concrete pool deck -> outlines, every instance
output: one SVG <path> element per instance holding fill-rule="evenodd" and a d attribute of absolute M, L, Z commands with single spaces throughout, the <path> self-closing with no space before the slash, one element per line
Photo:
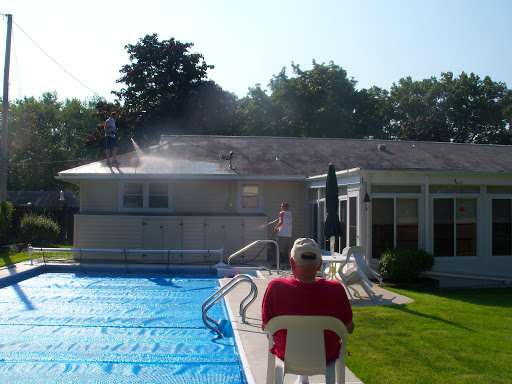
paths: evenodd
<path fill-rule="evenodd" d="M 240 323 L 241 318 L 238 316 L 239 304 L 248 292 L 247 284 L 242 284 L 234 288 L 226 297 L 226 301 L 234 318 L 232 322 L 233 328 L 238 330 L 239 339 L 246 357 L 242 363 L 250 370 L 253 381 L 248 384 L 265 384 L 266 380 L 267 360 L 267 336 L 261 329 L 261 305 L 263 296 L 268 284 L 272 279 L 279 278 L 291 277 L 290 271 L 282 271 L 279 275 L 274 269 L 269 276 L 267 271 L 262 271 L 259 278 L 253 279 L 258 289 L 258 296 L 256 300 L 247 310 L 247 324 Z M 32 265 L 28 262 L 23 262 L 12 266 L 0 268 L 0 288 L 48 271 L 46 265 L 36 263 Z M 414 300 L 397 294 L 374 285 L 374 290 L 378 299 L 371 301 L 362 289 L 358 290 L 359 295 L 352 304 L 353 307 L 405 304 Z M 76 264 L 72 267 L 68 264 L 51 264 L 51 272 L 69 271 L 73 268 L 82 268 Z M 357 384 L 362 384 L 362 381 L 358 378 L 346 367 L 346 383 Z M 310 378 L 310 383 L 325 383 L 324 376 L 314 376 Z M 285 383 L 293 383 L 297 376 L 289 374 L 285 376 Z M 108 270 L 120 266 L 101 265 L 102 270 Z M 222 285 L 227 283 L 230 279 L 224 278 L 219 280 Z"/>

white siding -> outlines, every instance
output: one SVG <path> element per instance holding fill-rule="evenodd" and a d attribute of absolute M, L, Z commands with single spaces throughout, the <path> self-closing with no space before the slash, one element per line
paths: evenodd
<path fill-rule="evenodd" d="M 115 181 L 107 181 L 103 180 L 101 181 L 82 181 L 80 186 L 81 206 L 81 212 L 118 212 L 118 183 Z"/>
<path fill-rule="evenodd" d="M 142 225 L 141 218 L 137 217 L 106 215 L 75 215 L 75 228 L 74 247 L 79 248 L 103 248 L 108 249 L 117 248 L 134 249 L 141 248 L 142 242 Z"/>
<path fill-rule="evenodd" d="M 224 181 L 185 180 L 173 182 L 173 209 L 175 213 L 202 213 L 206 214 L 217 213 L 234 213 L 234 208 L 228 208 L 228 201 L 233 201 L 236 208 L 236 182 Z"/>

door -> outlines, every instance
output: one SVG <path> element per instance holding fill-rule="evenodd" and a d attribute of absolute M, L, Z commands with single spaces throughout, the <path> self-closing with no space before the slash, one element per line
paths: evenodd
<path fill-rule="evenodd" d="M 142 224 L 143 228 L 143 249 L 182 250 L 183 225 L 181 220 L 144 220 Z M 179 255 L 173 254 L 169 255 L 165 252 L 161 254 L 142 254 L 142 262 L 161 262 L 168 263 L 168 257 L 171 262 L 177 259 L 183 260 L 183 255 Z"/>
<path fill-rule="evenodd" d="M 243 247 L 244 229 L 243 219 L 205 219 L 205 245 L 206 249 L 224 249 L 224 255 L 223 262 L 227 262 L 229 256 Z M 214 259 L 212 255 L 212 260 L 216 263 L 220 259 Z"/>

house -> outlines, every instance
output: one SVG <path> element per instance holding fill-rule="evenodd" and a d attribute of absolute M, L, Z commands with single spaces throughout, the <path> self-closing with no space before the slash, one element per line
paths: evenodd
<path fill-rule="evenodd" d="M 135 145 L 135 151 L 119 157 L 121 168 L 109 168 L 101 161 L 60 172 L 56 178 L 80 185 L 80 212 L 75 215 L 75 248 L 190 249 L 224 249 L 228 255 L 257 239 L 265 239 L 271 237 L 282 201 L 288 201 L 293 215 L 293 237 L 313 237 L 327 250 L 328 245 L 322 234 L 325 208 L 325 183 L 329 162 L 336 166 L 339 189 L 339 213 L 344 235 L 336 240 L 336 250 L 341 251 L 345 246 L 360 245 L 365 248 L 368 261 L 375 264 L 380 252 L 391 247 L 422 248 L 434 254 L 436 262 L 431 275 L 443 279 L 445 286 L 456 285 L 511 282 L 512 278 L 512 150 L 511 146 L 351 139 L 201 136 L 162 136 L 159 144 L 142 150 Z M 245 257 L 255 257 L 257 249 L 246 251 Z M 266 259 L 266 253 L 261 253 L 257 259 Z"/>
<path fill-rule="evenodd" d="M 73 191 L 42 191 L 7 191 L 7 201 L 11 202 L 14 205 L 33 207 L 60 207 L 64 206 L 73 207 L 79 207 L 79 202 L 78 193 Z"/>

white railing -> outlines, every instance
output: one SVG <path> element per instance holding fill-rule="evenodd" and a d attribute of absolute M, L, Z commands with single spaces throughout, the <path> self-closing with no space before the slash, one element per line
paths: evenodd
<path fill-rule="evenodd" d="M 256 240 L 228 257 L 227 264 L 229 268 L 242 269 L 254 269 L 254 267 L 231 267 L 230 263 L 233 258 L 244 252 L 254 246 L 258 244 L 266 243 L 265 244 L 271 243 L 275 245 L 276 249 L 276 258 L 277 272 L 279 275 L 279 270 L 280 266 L 279 261 L 279 246 L 277 242 L 273 240 Z M 270 275 L 270 271 L 267 267 L 261 266 L 257 268 L 268 270 Z"/>
<path fill-rule="evenodd" d="M 251 288 L 250 292 L 242 299 L 239 310 L 239 314 L 242 318 L 241 322 L 246 324 L 246 312 L 248 307 L 256 300 L 258 293 L 257 287 L 252 278 L 246 275 L 238 275 L 212 295 L 206 299 L 202 306 L 202 316 L 204 324 L 213 331 L 217 333 L 220 338 L 223 338 L 222 328 L 220 324 L 207 315 L 208 310 L 217 303 L 234 288 L 241 283 L 246 282 L 250 284 Z M 246 305 L 246 302 L 252 294 L 252 297 Z"/>

